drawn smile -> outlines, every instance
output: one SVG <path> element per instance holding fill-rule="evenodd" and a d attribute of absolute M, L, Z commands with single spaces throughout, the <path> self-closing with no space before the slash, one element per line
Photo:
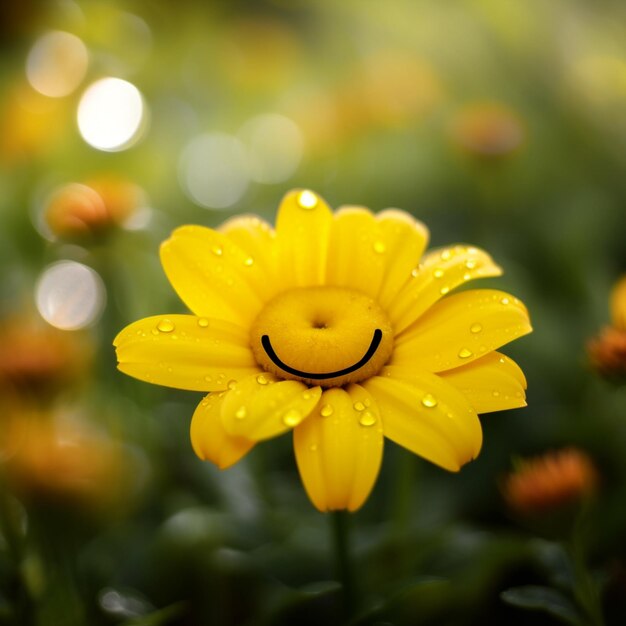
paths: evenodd
<path fill-rule="evenodd" d="M 333 378 L 349 374 L 357 370 L 362 367 L 372 358 L 379 346 L 383 336 L 382 330 L 378 328 L 374 330 L 371 342 L 366 352 L 361 359 L 349 367 L 336 371 L 325 373 L 318 373 L 306 372 L 292 367 L 284 363 L 278 356 L 272 346 L 269 335 L 263 335 L 261 339 L 261 343 L 267 355 L 276 366 L 293 375 L 305 378 L 319 380 Z"/>

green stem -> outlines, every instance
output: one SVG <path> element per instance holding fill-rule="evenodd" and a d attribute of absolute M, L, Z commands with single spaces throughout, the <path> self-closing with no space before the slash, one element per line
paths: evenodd
<path fill-rule="evenodd" d="M 357 606 L 357 597 L 355 583 L 354 569 L 350 558 L 349 531 L 349 513 L 344 510 L 331 512 L 331 517 L 333 541 L 335 556 L 335 563 L 337 576 L 342 585 L 343 607 L 344 616 L 347 620 L 354 616 Z"/>

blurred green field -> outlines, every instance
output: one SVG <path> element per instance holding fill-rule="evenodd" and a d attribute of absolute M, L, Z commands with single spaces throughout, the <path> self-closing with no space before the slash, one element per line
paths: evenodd
<path fill-rule="evenodd" d="M 37 626 L 203 626 L 315 624 L 476 626 L 482 624 L 624 624 L 626 580 L 626 346 L 614 377 L 599 376 L 585 347 L 610 322 L 610 291 L 626 269 L 626 7 L 620 1 L 510 0 L 271 1 L 29 0 L 0 6 L 0 625 Z M 484 443 L 480 456 L 457 474 L 444 472 L 387 441 L 381 475 L 366 505 L 349 519 L 360 609 L 351 622 L 344 620 L 327 519 L 310 504 L 299 480 L 289 435 L 266 442 L 224 473 L 196 458 L 189 442 L 189 421 L 202 394 L 148 385 L 117 372 L 112 340 L 124 325 L 153 314 L 185 312 L 159 265 L 158 246 L 180 224 L 216 226 L 234 214 L 255 213 L 272 222 L 282 196 L 297 187 L 314 189 L 332 206 L 402 207 L 430 227 L 432 247 L 466 242 L 487 250 L 506 273 L 478 284 L 511 292 L 527 304 L 535 332 L 503 349 L 523 368 L 528 380 L 528 408 L 483 415 Z M 589 502 L 529 519 L 507 506 L 502 481 L 520 459 L 572 446 L 588 453 L 600 478 Z"/>

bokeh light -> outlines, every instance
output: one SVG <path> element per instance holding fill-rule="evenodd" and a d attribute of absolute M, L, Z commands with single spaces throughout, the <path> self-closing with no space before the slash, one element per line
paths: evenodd
<path fill-rule="evenodd" d="M 29 52 L 26 63 L 26 72 L 28 80 L 34 89 L 49 97 L 61 97 L 66 96 L 73 92 L 83 80 L 87 70 L 89 59 L 88 51 L 81 39 L 70 33 L 62 31 L 51 31 L 39 38 Z"/>
<path fill-rule="evenodd" d="M 202 134 L 191 140 L 183 150 L 179 163 L 179 177 L 183 189 L 192 200 L 203 207 L 217 209 L 227 209 L 240 200 L 247 190 L 250 178 L 248 160 L 244 144 L 234 136 L 219 132 Z"/>
<path fill-rule="evenodd" d="M 100 80 L 89 86 L 82 96 L 79 104 L 77 118 L 79 130 L 84 140 L 94 148 L 105 151 L 117 151 L 126 149 L 132 146 L 139 138 L 145 122 L 145 105 L 142 95 L 134 85 L 124 80 L 117 78 L 108 77 Z"/>
<path fill-rule="evenodd" d="M 270 184 L 283 182 L 289 179 L 296 171 L 302 158 L 304 146 L 302 133 L 294 121 L 282 115 L 269 113 L 257 116 L 249 120 L 241 129 L 240 135 L 246 144 L 248 149 L 250 176 L 255 182 Z"/>
<path fill-rule="evenodd" d="M 45 269 L 37 283 L 35 297 L 38 310 L 42 317 L 51 325 L 62 330 L 75 330 L 88 326 L 97 320 L 104 307 L 106 296 L 105 288 L 100 277 L 94 270 L 83 264 L 68 260 L 56 263 Z"/>

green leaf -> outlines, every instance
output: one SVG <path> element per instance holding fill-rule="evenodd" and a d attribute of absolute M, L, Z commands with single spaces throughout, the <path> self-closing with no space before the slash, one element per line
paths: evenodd
<path fill-rule="evenodd" d="M 557 590 L 548 587 L 529 585 L 527 586 L 514 587 L 504 591 L 500 595 L 501 599 L 508 604 L 528 610 L 543 611 L 569 624 L 580 626 L 584 625 L 584 620 L 574 605 L 564 594 Z"/>

